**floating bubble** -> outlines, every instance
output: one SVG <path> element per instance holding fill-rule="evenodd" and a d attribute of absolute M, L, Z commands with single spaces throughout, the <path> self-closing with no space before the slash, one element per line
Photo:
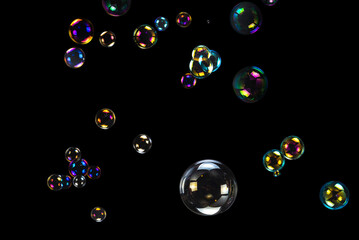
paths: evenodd
<path fill-rule="evenodd" d="M 65 152 L 65 159 L 69 162 L 73 161 L 77 161 L 80 160 L 81 156 L 81 152 L 79 148 L 75 147 L 69 147 Z"/>
<path fill-rule="evenodd" d="M 61 177 L 63 181 L 63 188 L 62 188 L 63 190 L 68 189 L 71 187 L 73 181 L 71 177 L 72 176 L 66 175 L 61 175 Z"/>
<path fill-rule="evenodd" d="M 180 181 L 179 187 L 181 198 L 187 208 L 196 214 L 206 216 L 219 214 L 224 212 L 229 209 L 236 199 L 237 191 L 237 183 L 234 175 L 229 168 L 219 161 L 207 159 L 206 160 L 199 161 L 191 165 L 184 173 Z"/>
<path fill-rule="evenodd" d="M 131 4 L 131 0 L 102 0 L 102 5 L 107 14 L 108 14 L 111 16 L 118 17 L 123 15 L 127 13 L 130 8 Z"/>
<path fill-rule="evenodd" d="M 104 221 L 107 215 L 106 210 L 101 207 L 96 207 L 92 209 L 91 213 L 91 217 L 94 221 L 99 222 L 100 222 Z"/>
<path fill-rule="evenodd" d="M 274 174 L 275 178 L 276 177 L 280 175 L 279 169 L 280 170 L 284 167 L 285 163 L 285 159 L 279 150 L 274 149 L 265 153 L 263 157 L 263 164 L 266 169 Z"/>
<path fill-rule="evenodd" d="M 218 70 L 218 69 L 221 65 L 221 60 L 222 62 L 220 55 L 218 54 L 219 53 L 213 50 L 210 50 L 210 58 L 209 58 L 213 65 L 213 71 L 211 72 L 214 72 Z"/>
<path fill-rule="evenodd" d="M 281 151 L 284 157 L 289 160 L 295 160 L 299 158 L 303 155 L 305 149 L 303 141 L 298 137 L 296 136 L 288 136 L 282 141 L 281 146 Z"/>
<path fill-rule="evenodd" d="M 263 98 L 267 90 L 268 86 L 268 81 L 266 76 L 263 71 L 259 68 L 254 66 L 249 66 L 251 67 L 246 67 L 237 72 L 234 78 L 233 83 L 233 88 L 235 93 L 238 98 L 247 103 L 253 103 L 258 101 Z"/>
<path fill-rule="evenodd" d="M 82 159 L 78 161 L 74 161 L 70 162 L 69 167 L 68 169 L 71 176 L 74 177 L 80 175 L 86 176 L 87 175 L 89 166 L 87 161 L 84 159 Z"/>
<path fill-rule="evenodd" d="M 154 46 L 157 42 L 158 38 L 156 30 L 151 26 L 146 24 L 144 24 L 135 29 L 133 36 L 134 40 L 138 47 L 139 47 L 142 49 L 148 49 Z"/>
<path fill-rule="evenodd" d="M 176 21 L 177 25 L 183 28 L 185 28 L 189 26 L 191 24 L 192 20 L 192 19 L 191 15 L 186 12 L 180 12 L 176 17 Z"/>
<path fill-rule="evenodd" d="M 64 58 L 65 64 L 69 67 L 74 69 L 79 68 L 84 64 L 85 60 L 85 54 L 81 48 L 69 48 L 65 53 Z"/>
<path fill-rule="evenodd" d="M 207 77 L 212 73 L 213 69 L 213 63 L 209 60 L 211 59 L 202 59 L 202 58 L 198 61 L 192 59 L 190 62 L 189 67 L 190 72 L 192 73 L 195 78 L 199 79 L 203 79 Z"/>
<path fill-rule="evenodd" d="M 147 135 L 143 134 L 139 134 L 134 140 L 133 142 L 133 146 L 136 151 L 141 154 L 144 154 L 148 152 L 152 147 L 152 142 L 151 138 Z"/>
<path fill-rule="evenodd" d="M 96 179 L 100 178 L 101 174 L 101 170 L 100 167 L 96 166 L 90 166 L 88 171 L 88 175 L 87 176 L 91 179 Z"/>
<path fill-rule="evenodd" d="M 197 81 L 195 77 L 190 73 L 186 73 L 186 74 L 182 76 L 181 81 L 182 86 L 187 89 L 193 88 L 196 85 Z"/>
<path fill-rule="evenodd" d="M 165 31 L 168 27 L 169 24 L 167 19 L 164 17 L 160 17 L 162 16 L 158 17 L 157 17 L 154 22 L 155 23 L 155 27 L 156 27 L 158 31 Z"/>
<path fill-rule="evenodd" d="M 98 111 L 95 117 L 95 122 L 98 127 L 102 129 L 106 130 L 110 128 L 114 125 L 116 121 L 116 117 L 114 112 L 111 109 L 105 108 Z"/>
<path fill-rule="evenodd" d="M 268 6 L 273 6 L 279 1 L 277 0 L 262 0 L 262 3 Z"/>
<path fill-rule="evenodd" d="M 50 190 L 57 191 L 61 190 L 63 187 L 63 180 L 61 176 L 62 175 L 55 174 L 53 174 L 49 176 L 47 180 L 47 186 L 48 186 Z"/>
<path fill-rule="evenodd" d="M 250 2 L 241 2 L 235 6 L 232 10 L 230 14 L 230 21 L 232 26 L 235 31 L 241 34 L 246 35 L 252 34 L 258 31 L 262 23 L 262 15 L 260 10 L 254 3 Z"/>
<path fill-rule="evenodd" d="M 204 45 L 200 45 L 196 47 L 192 50 L 192 59 L 196 61 L 204 60 L 208 60 L 210 58 L 211 54 L 211 52 L 209 48 Z"/>
<path fill-rule="evenodd" d="M 110 31 L 106 31 L 102 32 L 99 38 L 99 40 L 100 44 L 104 47 L 111 47 L 115 44 L 116 40 L 116 37 L 114 33 Z"/>
<path fill-rule="evenodd" d="M 94 35 L 94 28 L 92 24 L 89 20 L 83 19 L 76 19 L 70 24 L 69 31 L 68 30 L 70 38 L 76 43 L 79 44 L 85 44 L 89 43 L 92 39 Z"/>
<path fill-rule="evenodd" d="M 331 210 L 337 210 L 341 209 L 346 206 L 349 200 L 349 191 L 347 187 L 342 183 L 338 181 L 330 181 L 323 185 L 321 189 L 320 190 L 320 194 L 319 196 L 321 201 L 325 207 Z"/>
<path fill-rule="evenodd" d="M 85 176 L 81 175 L 78 175 L 73 178 L 73 183 L 74 187 L 79 188 L 83 188 L 86 184 L 86 180 Z"/>

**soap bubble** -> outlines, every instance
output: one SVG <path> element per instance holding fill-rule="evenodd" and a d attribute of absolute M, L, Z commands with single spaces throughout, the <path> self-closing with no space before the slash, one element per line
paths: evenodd
<path fill-rule="evenodd" d="M 266 169 L 274 174 L 275 178 L 276 177 L 280 175 L 279 169 L 280 170 L 284 167 L 285 163 L 285 159 L 279 150 L 274 149 L 265 153 L 263 157 L 263 164 Z"/>
<path fill-rule="evenodd" d="M 81 156 L 81 152 L 79 148 L 75 147 L 69 147 L 65 152 L 65 159 L 69 162 L 73 161 L 77 161 L 80 160 Z"/>
<path fill-rule="evenodd" d="M 221 65 L 222 60 L 221 59 L 220 55 L 218 54 L 219 53 L 213 50 L 210 50 L 210 61 L 212 62 L 213 66 L 213 71 L 211 72 L 214 72 L 218 70 L 218 69 Z"/>
<path fill-rule="evenodd" d="M 325 207 L 331 210 L 337 210 L 341 209 L 346 206 L 349 200 L 349 191 L 347 187 L 342 183 L 338 181 L 330 181 L 323 185 L 321 189 L 320 190 L 320 194 L 319 196 L 321 201 Z"/>
<path fill-rule="evenodd" d="M 282 141 L 281 146 L 281 151 L 284 157 L 289 160 L 295 160 L 299 158 L 303 155 L 305 149 L 303 141 L 298 137 L 296 136 L 288 136 Z"/>
<path fill-rule="evenodd" d="M 211 52 L 209 48 L 204 45 L 200 45 L 196 47 L 192 50 L 192 59 L 196 61 L 205 60 L 209 59 L 211 55 Z"/>
<path fill-rule="evenodd" d="M 262 0 L 262 3 L 268 6 L 273 6 L 279 1 L 277 0 Z"/>
<path fill-rule="evenodd" d="M 254 3 L 250 2 L 241 2 L 235 6 L 232 10 L 230 14 L 230 21 L 232 26 L 235 31 L 241 34 L 246 35 L 252 34 L 258 31 L 262 23 L 262 15 L 260 10 Z"/>
<path fill-rule="evenodd" d="M 86 184 L 86 180 L 85 176 L 81 175 L 78 175 L 73 178 L 73 183 L 74 187 L 79 188 L 83 188 Z"/>
<path fill-rule="evenodd" d="M 115 44 L 116 40 L 116 37 L 114 33 L 110 31 L 106 31 L 102 32 L 99 38 L 99 40 L 100 44 L 104 47 L 111 47 Z"/>
<path fill-rule="evenodd" d="M 158 17 L 157 17 L 154 22 L 155 23 L 155 27 L 156 27 L 158 31 L 165 31 L 168 27 L 169 24 L 167 19 L 164 17 L 160 17 L 162 16 Z"/>
<path fill-rule="evenodd" d="M 63 180 L 61 176 L 62 175 L 55 174 L 53 174 L 49 176 L 47 180 L 47 186 L 48 186 L 50 190 L 57 191 L 61 190 L 63 187 Z"/>
<path fill-rule="evenodd" d="M 61 177 L 63 181 L 63 188 L 62 188 L 63 190 L 68 189 L 72 186 L 72 181 L 73 181 L 71 177 L 72 176 L 66 175 L 61 175 Z"/>
<path fill-rule="evenodd" d="M 81 48 L 69 48 L 65 53 L 64 58 L 65 64 L 69 67 L 74 69 L 79 68 L 84 64 L 85 60 L 85 54 Z"/>
<path fill-rule="evenodd" d="M 182 76 L 181 81 L 182 86 L 187 89 L 193 88 L 196 85 L 197 81 L 195 77 L 190 73 L 186 73 L 186 74 Z"/>
<path fill-rule="evenodd" d="M 197 214 L 205 216 L 214 215 L 222 213 L 229 209 L 236 199 L 237 191 L 237 183 L 235 177 L 229 168 L 219 161 L 207 159 L 206 160 L 199 161 L 191 165 L 184 173 L 181 179 L 179 188 L 182 201 L 188 209 Z"/>
<path fill-rule="evenodd" d="M 74 161 L 70 162 L 68 169 L 71 176 L 74 177 L 78 175 L 87 175 L 89 166 L 87 161 L 84 159 L 82 159 L 78 161 Z"/>
<path fill-rule="evenodd" d="M 99 222 L 100 222 L 104 221 L 107 215 L 107 214 L 104 208 L 100 207 L 96 207 L 92 209 L 91 213 L 91 217 L 94 221 Z"/>
<path fill-rule="evenodd" d="M 156 30 L 151 26 L 146 24 L 144 24 L 135 29 L 133 36 L 134 40 L 138 47 L 139 47 L 142 49 L 148 49 L 154 46 L 157 42 L 158 38 Z"/>
<path fill-rule="evenodd" d="M 92 39 L 94 35 L 94 28 L 92 24 L 89 20 L 83 19 L 76 19 L 70 24 L 69 31 L 69 35 L 70 37 L 75 43 L 80 44 L 85 44 L 89 43 Z"/>
<path fill-rule="evenodd" d="M 96 179 L 100 178 L 101 174 L 101 170 L 100 167 L 96 166 L 90 166 L 88 171 L 88 175 L 87 176 L 91 179 Z"/>
<path fill-rule="evenodd" d="M 176 17 L 176 21 L 177 25 L 183 28 L 185 28 L 189 26 L 191 24 L 192 20 L 192 19 L 191 15 L 186 12 L 180 12 Z"/>
<path fill-rule="evenodd" d="M 151 138 L 147 135 L 143 134 L 139 134 L 134 140 L 133 142 L 133 146 L 137 153 L 144 154 L 148 152 L 152 147 L 152 142 Z"/>
<path fill-rule="evenodd" d="M 213 69 L 213 63 L 209 60 L 211 59 L 202 59 L 202 58 L 198 61 L 197 61 L 193 59 L 190 61 L 189 68 L 190 72 L 192 73 L 195 78 L 199 79 L 203 79 L 207 77 L 212 73 Z"/>
<path fill-rule="evenodd" d="M 116 121 L 116 117 L 114 112 L 110 109 L 106 108 L 102 108 L 104 109 L 99 110 L 96 115 L 95 118 L 95 122 L 98 127 L 102 129 L 106 130 L 110 128 L 114 125 Z"/>
<path fill-rule="evenodd" d="M 118 17 L 123 15 L 127 13 L 130 8 L 131 4 L 131 0 L 102 0 L 102 5 L 107 14 L 108 14 L 111 16 Z"/>

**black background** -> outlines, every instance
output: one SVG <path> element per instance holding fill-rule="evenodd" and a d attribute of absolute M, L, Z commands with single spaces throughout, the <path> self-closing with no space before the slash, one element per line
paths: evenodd
<path fill-rule="evenodd" d="M 344 19 L 345 14 L 339 6 L 306 4 L 282 0 L 274 7 L 266 7 L 259 1 L 254 1 L 262 11 L 263 23 L 258 32 L 249 36 L 238 35 L 229 24 L 229 12 L 239 1 L 139 1 L 132 1 L 132 6 L 126 15 L 117 18 L 107 15 L 99 1 L 61 1 L 62 10 L 56 17 L 61 20 L 55 29 L 61 42 L 56 48 L 55 75 L 60 75 L 49 94 L 53 97 L 52 108 L 47 110 L 48 116 L 42 142 L 47 156 L 41 181 L 42 204 L 47 222 L 62 232 L 73 229 L 80 235 L 96 233 L 121 237 L 169 237 L 204 238 L 216 235 L 224 237 L 255 236 L 272 236 L 285 237 L 284 232 L 288 231 L 295 236 L 328 236 L 349 231 L 357 196 L 354 190 L 355 173 L 348 171 L 354 169 L 356 141 L 349 140 L 350 136 L 355 135 L 357 123 L 352 86 L 353 63 L 346 57 L 351 48 L 347 21 L 334 21 L 330 12 L 336 11 Z M 178 187 L 181 176 L 189 165 L 203 159 L 220 160 L 232 170 L 237 180 L 239 191 L 236 201 L 228 211 L 216 216 L 204 217 L 195 215 L 186 208 L 180 199 Z M 64 158 L 64 151 L 71 146 L 78 146 L 89 164 L 101 166 L 103 176 L 98 180 L 89 180 L 83 189 L 72 188 L 58 192 L 49 191 L 45 181 L 51 173 L 66 174 L 68 165 Z M 187 72 L 192 49 L 201 43 L 216 51 L 222 56 L 222 67 L 208 78 L 199 81 L 193 89 L 184 89 L 180 83 L 181 76 Z M 269 83 L 268 92 L 262 100 L 253 104 L 244 103 L 236 97 L 232 88 L 233 77 L 241 68 L 252 65 L 260 67 L 266 73 Z M 262 156 L 268 150 L 278 148 L 282 140 L 288 135 L 297 135 L 305 142 L 306 151 L 298 161 L 287 161 L 281 176 L 275 178 L 262 166 Z M 327 210 L 319 200 L 319 191 L 322 185 L 331 180 L 341 180 L 351 191 L 351 199 L 344 209 L 337 211 Z M 138 49 L 132 38 L 133 30 L 141 24 L 152 24 L 159 15 L 169 19 L 169 29 L 158 33 L 158 44 L 147 50 Z M 95 31 L 94 39 L 88 44 L 80 46 L 70 40 L 67 27 L 76 18 L 87 18 L 93 23 Z M 86 63 L 79 69 L 69 69 L 63 61 L 63 54 L 70 47 L 81 47 L 86 55 Z M 112 109 L 118 118 L 114 127 L 106 131 L 98 128 L 94 122 L 95 112 L 104 107 Z M 148 134 L 153 139 L 153 148 L 145 155 L 137 154 L 132 147 L 132 140 L 140 133 Z M 116 33 L 117 43 L 111 48 L 103 48 L 97 39 L 105 29 Z M 96 206 L 103 206 L 109 215 L 103 223 L 95 223 L 90 217 L 90 210 Z M 194 22 L 187 28 L 179 28 L 175 22 L 175 16 L 182 11 L 190 13 Z"/>

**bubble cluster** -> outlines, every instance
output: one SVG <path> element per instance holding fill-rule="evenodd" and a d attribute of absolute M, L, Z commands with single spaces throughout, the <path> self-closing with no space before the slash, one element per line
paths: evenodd
<path fill-rule="evenodd" d="M 144 134 L 139 134 L 138 137 L 137 135 L 133 141 L 133 147 L 136 151 L 136 152 L 140 154 L 144 154 L 148 152 L 152 147 L 152 141 L 150 137 L 148 135 Z"/>
<path fill-rule="evenodd" d="M 190 14 L 186 12 L 180 12 L 176 17 L 176 21 L 177 25 L 183 28 L 187 28 L 192 22 L 192 18 Z"/>
<path fill-rule="evenodd" d="M 95 118 L 95 122 L 98 127 L 105 130 L 110 129 L 115 123 L 116 122 L 116 118 L 115 114 L 112 110 L 107 108 L 103 108 L 96 113 Z"/>
<path fill-rule="evenodd" d="M 349 191 L 347 187 L 342 183 L 338 181 L 330 181 L 323 185 L 321 189 L 320 188 L 320 192 L 319 196 L 320 200 L 325 207 L 331 210 L 337 210 L 341 209 L 347 205 L 349 200 Z"/>
<path fill-rule="evenodd" d="M 260 27 L 262 23 L 262 15 L 260 10 L 257 5 L 251 2 L 241 2 L 235 6 L 232 10 L 230 14 L 230 22 L 233 29 L 238 33 L 245 35 L 253 34 L 253 33 L 257 32 Z"/>
<path fill-rule="evenodd" d="M 105 12 L 111 16 L 117 17 L 122 16 L 128 12 L 130 8 L 131 4 L 131 0 L 102 0 L 102 5 L 105 11 Z"/>
<path fill-rule="evenodd" d="M 114 46 L 114 45 L 116 41 L 116 37 L 114 33 L 110 31 L 106 31 L 102 32 L 99 38 L 99 41 L 102 46 L 105 47 L 109 48 L 110 47 Z"/>
<path fill-rule="evenodd" d="M 70 38 L 76 43 L 79 44 L 88 44 L 92 39 L 94 35 L 94 28 L 92 24 L 89 20 L 85 19 L 80 19 L 80 18 L 72 21 L 70 25 L 68 30 Z"/>
<path fill-rule="evenodd" d="M 85 55 L 84 51 L 80 48 L 79 48 L 73 47 L 75 48 L 71 48 L 66 51 L 64 57 L 65 64 L 69 67 L 73 69 L 79 68 L 84 65 L 85 59 Z"/>
<path fill-rule="evenodd" d="M 138 47 L 142 49 L 148 49 L 154 46 L 157 42 L 158 38 L 156 30 L 151 26 L 146 24 L 144 24 L 135 29 L 134 33 L 133 34 L 133 38 Z"/>

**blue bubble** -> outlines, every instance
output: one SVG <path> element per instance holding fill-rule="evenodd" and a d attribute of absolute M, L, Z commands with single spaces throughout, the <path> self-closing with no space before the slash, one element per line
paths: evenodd
<path fill-rule="evenodd" d="M 157 18 L 156 18 L 154 22 L 155 23 L 155 27 L 156 27 L 158 31 L 165 31 L 168 27 L 169 24 L 167 19 L 165 17 L 161 17 L 161 16 Z"/>

